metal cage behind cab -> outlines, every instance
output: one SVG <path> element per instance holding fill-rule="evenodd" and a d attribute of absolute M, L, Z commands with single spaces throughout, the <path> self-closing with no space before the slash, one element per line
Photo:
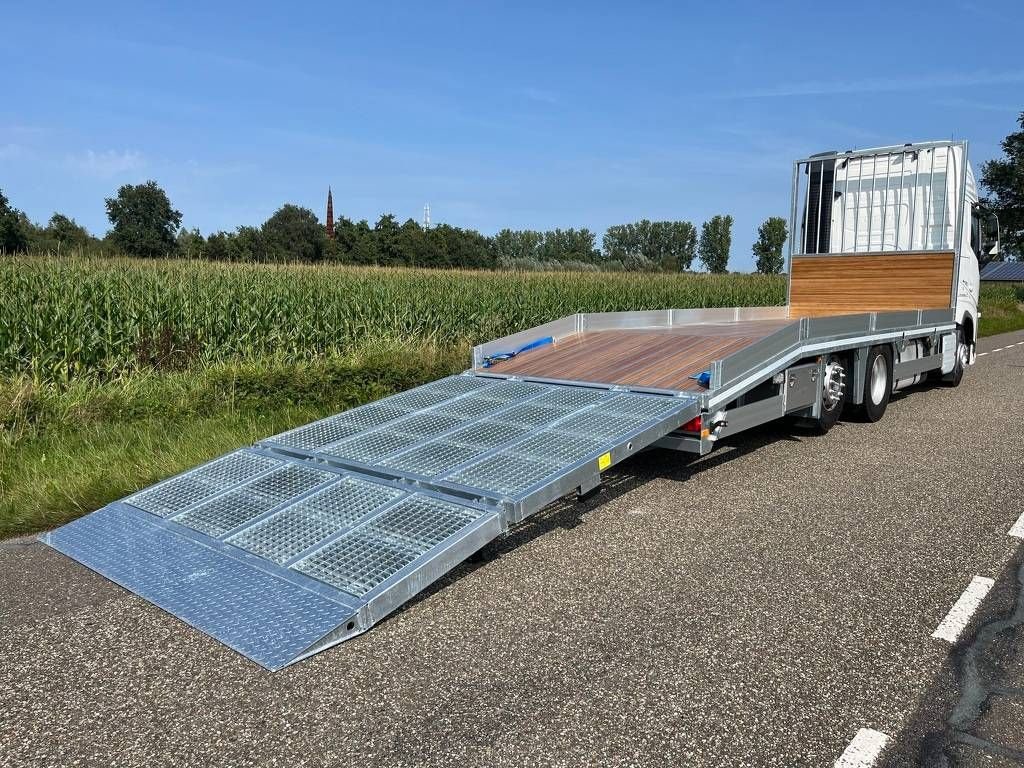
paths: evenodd
<path fill-rule="evenodd" d="M 827 254 L 908 253 L 952 251 L 959 257 L 966 198 L 967 141 L 943 141 L 843 152 L 831 152 L 796 161 L 794 165 L 790 223 L 790 256 Z"/>

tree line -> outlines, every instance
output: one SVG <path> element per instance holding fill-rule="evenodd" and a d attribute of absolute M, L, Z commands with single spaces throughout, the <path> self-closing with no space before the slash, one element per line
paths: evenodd
<path fill-rule="evenodd" d="M 100 240 L 69 217 L 56 212 L 45 226 L 32 222 L 0 193 L 0 250 L 7 252 L 112 252 L 146 258 L 172 257 L 245 262 L 331 262 L 365 265 L 536 270 L 672 272 L 693 270 L 695 260 L 708 272 L 726 273 L 732 238 L 732 216 L 718 214 L 702 224 L 700 231 L 689 221 L 640 221 L 608 227 L 599 244 L 596 233 L 584 227 L 544 231 L 504 229 L 490 237 L 473 230 L 441 223 L 426 229 L 412 218 L 400 223 L 392 214 L 383 214 L 373 225 L 341 216 L 334 225 L 333 239 L 312 209 L 290 204 L 283 205 L 260 226 L 241 226 L 232 232 L 218 231 L 204 237 L 197 229 L 182 228 L 182 213 L 174 208 L 164 190 L 151 180 L 143 184 L 122 186 L 105 203 L 112 229 Z M 786 238 L 786 222 L 775 216 L 764 223 L 754 250 L 759 271 L 774 273 L 783 268 L 782 248 Z"/>
<path fill-rule="evenodd" d="M 182 214 L 173 208 L 165 192 L 153 181 L 137 185 L 125 185 L 105 201 L 111 228 L 101 240 L 64 214 L 54 213 L 45 226 L 31 222 L 25 214 L 12 207 L 0 189 L 0 252 L 112 252 L 141 257 L 177 257 L 235 261 L 319 261 L 371 265 L 515 269 L 528 270 L 615 270 L 665 272 L 692 270 L 696 261 L 709 272 L 726 272 L 732 239 L 732 216 L 717 214 L 697 228 L 689 221 L 640 221 L 608 227 L 598 244 L 597 235 L 587 228 L 542 231 L 504 229 L 493 236 L 446 224 L 425 228 L 411 218 L 401 223 L 391 214 L 383 214 L 374 224 L 339 217 L 331 239 L 315 213 L 307 208 L 286 203 L 260 226 L 242 226 L 231 232 L 218 231 L 205 237 L 196 229 L 181 228 Z M 1024 257 L 1024 115 L 1017 119 L 1022 130 L 1008 135 L 1001 145 L 1005 156 L 982 164 L 981 180 L 990 195 L 983 203 L 1000 216 L 1004 258 Z M 782 217 L 770 217 L 761 225 L 752 248 L 758 273 L 779 273 L 784 267 L 783 248 L 787 238 L 787 223 Z"/>

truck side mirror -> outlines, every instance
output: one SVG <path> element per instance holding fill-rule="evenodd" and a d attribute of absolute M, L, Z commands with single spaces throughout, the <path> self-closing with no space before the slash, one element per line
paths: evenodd
<path fill-rule="evenodd" d="M 997 215 L 991 211 L 983 211 L 981 241 L 981 252 L 980 256 L 986 263 L 995 259 L 1000 254 L 999 223 Z"/>

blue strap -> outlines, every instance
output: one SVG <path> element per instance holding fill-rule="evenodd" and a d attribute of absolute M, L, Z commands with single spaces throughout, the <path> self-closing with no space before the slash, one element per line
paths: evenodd
<path fill-rule="evenodd" d="M 492 354 L 485 357 L 483 363 L 483 367 L 488 368 L 495 364 L 495 363 L 511 359 L 521 353 L 535 349 L 546 345 L 553 344 L 553 337 L 548 336 L 532 341 L 525 345 L 513 351 Z"/>
<path fill-rule="evenodd" d="M 687 378 L 697 381 L 699 385 L 705 388 L 709 388 L 711 377 L 711 372 L 706 370 L 698 374 L 691 375 Z"/>

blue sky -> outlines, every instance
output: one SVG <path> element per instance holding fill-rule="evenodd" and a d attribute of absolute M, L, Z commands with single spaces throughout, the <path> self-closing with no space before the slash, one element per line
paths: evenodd
<path fill-rule="evenodd" d="M 188 226 L 210 231 L 260 223 L 285 201 L 307 205 L 321 214 L 328 184 L 333 185 L 336 213 L 374 221 L 382 211 L 419 219 L 427 201 L 434 220 L 482 230 L 587 226 L 600 234 L 608 225 L 644 218 L 702 220 L 718 212 L 735 216 L 732 269 L 751 269 L 750 247 L 761 219 L 787 213 L 792 159 L 820 151 L 949 137 L 968 138 L 974 164 L 999 154 L 998 144 L 1024 109 L 1024 60 L 1019 55 L 1024 6 L 1016 2 L 933 2 L 914 11 L 897 3 L 805 3 L 389 3 L 313 3 L 95 4 L 9 4 L 4 10 L 0 50 L 4 97 L 0 104 L 0 186 L 13 204 L 41 222 L 58 209 L 100 234 L 107 229 L 103 200 L 123 184 L 155 179 L 166 189 Z"/>

